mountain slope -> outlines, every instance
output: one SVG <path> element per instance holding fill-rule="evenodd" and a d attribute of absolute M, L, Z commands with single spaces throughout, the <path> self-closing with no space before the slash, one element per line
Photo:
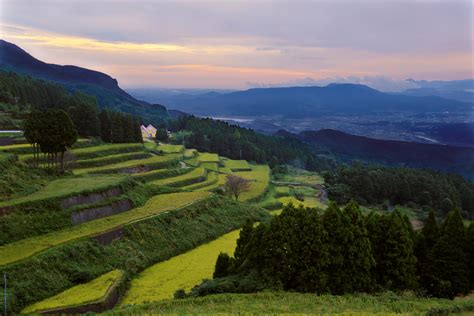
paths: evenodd
<path fill-rule="evenodd" d="M 389 165 L 423 168 L 428 168 L 443 171 L 459 173 L 469 178 L 474 178 L 474 149 L 472 148 L 449 146 L 444 145 L 424 144 L 412 142 L 374 139 L 366 137 L 352 135 L 335 130 L 325 129 L 317 131 L 308 131 L 297 134 L 293 134 L 283 131 L 276 132 L 278 136 L 295 137 L 315 146 L 317 148 L 323 148 L 347 160 L 357 159 Z"/>
<path fill-rule="evenodd" d="M 63 66 L 59 65 L 45 63 L 35 58 L 17 46 L 4 40 L 0 40 L 0 69 L 29 75 L 33 77 L 56 82 L 62 84 L 70 91 L 74 91 L 79 90 L 92 95 L 96 96 L 99 105 L 104 108 L 107 107 L 136 115 L 148 120 L 154 121 L 159 120 L 167 116 L 165 107 L 157 104 L 153 105 L 146 102 L 135 99 L 119 87 L 117 80 L 104 73 L 70 65 Z"/>
<path fill-rule="evenodd" d="M 384 93 L 363 85 L 353 84 L 331 84 L 324 87 L 261 88 L 229 93 L 210 93 L 192 96 L 188 95 L 174 96 L 166 98 L 166 104 L 170 107 L 190 113 L 202 115 L 266 116 L 284 116 L 293 118 L 310 117 L 315 117 L 323 115 L 342 114 L 364 114 L 398 112 L 416 113 L 454 111 L 468 111 L 471 106 L 463 102 L 430 96 L 422 97 Z"/>

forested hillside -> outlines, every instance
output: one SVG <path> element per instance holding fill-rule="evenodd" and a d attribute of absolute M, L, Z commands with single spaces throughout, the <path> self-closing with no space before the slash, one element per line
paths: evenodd
<path fill-rule="evenodd" d="M 166 108 L 161 105 L 149 103 L 135 99 L 120 88 L 117 81 L 106 74 L 91 70 L 75 66 L 64 66 L 45 63 L 35 58 L 17 46 L 4 40 L 0 40 L 0 69 L 7 72 L 13 71 L 13 72 L 58 83 L 64 86 L 69 92 L 74 93 L 78 91 L 94 96 L 97 100 L 99 107 L 103 108 L 107 108 L 132 114 L 157 123 L 167 117 Z M 59 102 L 51 94 L 42 102 L 52 101 Z"/>
<path fill-rule="evenodd" d="M 365 166 L 359 162 L 346 166 L 342 166 L 333 172 L 325 172 L 324 176 L 330 199 L 344 204 L 351 200 L 355 200 L 365 205 L 384 204 L 384 208 L 388 209 L 392 205 L 411 205 L 425 210 L 434 209 L 439 216 L 443 217 L 454 208 L 461 209 L 465 218 L 474 219 L 474 185 L 458 175 L 441 173 L 428 170 L 423 170 L 408 168 L 391 168 L 379 166 Z"/>
<path fill-rule="evenodd" d="M 42 112 L 53 109 L 60 109 L 66 111 L 69 115 L 80 136 L 88 137 L 93 136 L 102 136 L 106 142 L 122 142 L 141 141 L 141 136 L 133 138 L 139 128 L 140 120 L 128 114 L 105 109 L 100 111 L 95 98 L 79 91 L 70 94 L 62 85 L 13 73 L 0 71 L 0 111 L 4 112 L 0 117 L 0 129 L 23 129 L 23 123 L 29 112 Z M 112 137 L 111 129 L 116 129 Z"/>
<path fill-rule="evenodd" d="M 201 151 L 207 151 L 214 152 L 235 159 L 244 159 L 259 162 L 268 163 L 272 166 L 289 163 L 310 170 L 316 170 L 320 171 L 327 170 L 334 168 L 336 164 L 335 160 L 330 157 L 324 156 L 319 156 L 307 145 L 300 140 L 289 137 L 283 137 L 264 135 L 256 132 L 252 130 L 239 127 L 221 121 L 217 121 L 210 119 L 201 119 L 190 116 L 184 116 L 172 122 L 170 128 L 174 131 L 188 131 L 182 134 L 183 140 L 189 147 L 195 148 Z"/>

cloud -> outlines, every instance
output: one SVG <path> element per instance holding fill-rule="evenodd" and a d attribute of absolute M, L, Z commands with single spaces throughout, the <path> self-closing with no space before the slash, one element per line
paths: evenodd
<path fill-rule="evenodd" d="M 310 85 L 327 82 L 327 79 L 362 83 L 390 91 L 404 88 L 404 78 L 431 79 L 449 79 L 473 77 L 472 48 L 472 2 L 468 0 L 438 1 L 400 1 L 350 0 L 252 1 L 248 0 L 226 1 L 205 0 L 201 1 L 99 0 L 45 0 L 37 1 L 15 0 L 0 0 L 0 29 L 2 37 L 17 44 L 39 59 L 52 63 L 76 65 L 112 74 L 124 86 L 203 88 L 245 88 L 249 86 L 292 84 Z"/>

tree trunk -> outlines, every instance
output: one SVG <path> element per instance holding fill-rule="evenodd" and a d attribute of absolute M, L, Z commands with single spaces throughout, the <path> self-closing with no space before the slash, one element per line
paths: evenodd
<path fill-rule="evenodd" d="M 61 173 L 64 173 L 65 169 L 64 171 L 64 151 L 62 151 L 61 154 Z"/>

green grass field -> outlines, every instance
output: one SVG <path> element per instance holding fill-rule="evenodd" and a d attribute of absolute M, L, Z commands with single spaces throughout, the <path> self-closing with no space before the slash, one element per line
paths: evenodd
<path fill-rule="evenodd" d="M 217 257 L 220 252 L 226 252 L 232 254 L 236 246 L 236 241 L 239 236 L 239 231 L 235 230 L 211 242 L 200 246 L 188 252 L 163 262 L 157 264 L 145 270 L 132 280 L 129 291 L 125 295 L 121 305 L 138 304 L 172 298 L 175 291 L 181 289 L 189 290 L 204 279 L 212 277 L 214 267 Z"/>
<path fill-rule="evenodd" d="M 216 173 L 219 169 L 218 163 L 212 162 L 204 162 L 200 164 L 201 167 L 212 171 L 216 171 Z"/>
<path fill-rule="evenodd" d="M 207 177 L 205 181 L 196 183 L 182 187 L 182 189 L 190 190 L 194 191 L 195 190 L 199 190 L 199 189 L 211 187 L 212 185 L 216 184 L 216 188 L 217 187 L 218 179 L 217 173 L 213 172 L 208 172 L 207 175 Z"/>
<path fill-rule="evenodd" d="M 163 186 L 171 186 L 176 187 L 188 185 L 193 183 L 200 182 L 200 180 L 205 179 L 207 171 L 202 168 L 196 168 L 189 172 L 175 177 L 167 178 L 162 179 L 150 182 L 150 184 L 158 185 Z"/>
<path fill-rule="evenodd" d="M 52 310 L 74 307 L 86 305 L 100 302 L 104 300 L 110 292 L 113 287 L 119 283 L 124 276 L 124 272 L 120 270 L 113 270 L 87 283 L 78 285 L 54 296 L 26 307 L 21 313 L 35 313 Z"/>
<path fill-rule="evenodd" d="M 1 246 L 0 247 L 0 266 L 6 265 L 29 257 L 52 247 L 77 239 L 96 235 L 102 232 L 106 232 L 133 222 L 139 221 L 149 217 L 155 216 L 161 213 L 182 208 L 186 206 L 209 197 L 211 193 L 205 192 L 182 192 L 178 193 L 163 194 L 153 197 L 143 206 L 132 210 L 115 215 L 83 223 L 64 230 L 54 232 L 43 235 L 25 239 Z"/>
<path fill-rule="evenodd" d="M 267 189 L 269 184 L 270 178 L 270 168 L 266 165 L 252 165 L 252 171 L 235 172 L 234 174 L 241 177 L 251 180 L 250 185 L 250 190 L 242 193 L 242 194 L 239 200 L 244 201 L 249 201 L 257 199 L 263 195 Z"/>
<path fill-rule="evenodd" d="M 218 154 L 210 153 L 199 153 L 197 157 L 197 160 L 202 163 L 205 162 L 212 162 L 217 163 L 219 162 L 219 158 Z"/>
<path fill-rule="evenodd" d="M 229 168 L 232 171 L 251 171 L 252 169 L 251 167 L 246 160 L 235 160 L 227 159 L 229 160 L 225 160 L 224 165 L 225 163 L 225 167 Z"/>
<path fill-rule="evenodd" d="M 345 315 L 447 315 L 451 314 L 464 315 L 472 315 L 474 310 L 474 299 L 457 299 L 453 300 L 429 298 L 420 298 L 411 293 L 395 294 L 390 292 L 378 295 L 358 294 L 337 296 L 283 292 L 264 292 L 251 294 L 220 294 L 181 300 L 170 300 L 143 305 L 113 310 L 109 314 L 125 315 L 138 314 L 167 314 L 184 315 L 188 314 L 225 315 L 229 314 L 252 315 L 264 314 L 269 315 L 280 314 Z"/>
<path fill-rule="evenodd" d="M 305 197 L 303 202 L 293 197 L 285 196 L 287 197 L 282 197 L 278 198 L 278 202 L 279 201 L 284 205 L 291 203 L 295 206 L 297 206 L 297 207 L 301 205 L 305 207 L 315 208 L 315 207 L 323 209 L 326 209 L 327 205 L 321 203 L 317 198 L 313 197 Z"/>
<path fill-rule="evenodd" d="M 290 194 L 290 188 L 288 187 L 279 186 L 275 187 L 275 195 L 278 197 L 289 196 Z"/>
<path fill-rule="evenodd" d="M 74 174 L 81 175 L 79 174 L 94 173 L 104 173 L 117 172 L 123 169 L 133 168 L 138 167 L 142 167 L 146 166 L 152 168 L 158 168 L 165 167 L 179 161 L 179 155 L 170 154 L 163 156 L 154 156 L 147 158 L 141 159 L 137 159 L 129 160 L 114 164 L 98 167 L 83 168 L 74 170 Z"/>
<path fill-rule="evenodd" d="M 311 186 L 314 185 L 322 184 L 324 183 L 324 179 L 317 173 L 304 170 L 292 167 L 288 167 L 289 169 L 289 173 L 283 176 L 283 178 L 278 180 L 281 181 L 290 182 L 294 182 L 303 184 Z"/>
<path fill-rule="evenodd" d="M 184 154 L 184 158 L 187 159 L 193 158 L 197 156 L 198 153 L 196 149 L 185 149 Z"/>
<path fill-rule="evenodd" d="M 128 160 L 137 159 L 144 159 L 152 155 L 144 151 L 136 151 L 138 152 L 123 153 L 104 156 L 95 158 L 78 160 L 74 161 L 70 164 L 74 168 L 79 168 L 98 167 L 121 162 Z"/>
<path fill-rule="evenodd" d="M 6 201 L 0 203 L 0 207 L 17 205 L 25 203 L 76 195 L 81 193 L 101 191 L 118 185 L 124 181 L 125 177 L 117 175 L 109 175 L 107 176 L 87 176 L 75 178 L 64 178 L 52 181 L 40 190 L 29 195 Z"/>
<path fill-rule="evenodd" d="M 104 156 L 129 152 L 135 152 L 143 150 L 143 145 L 138 143 L 126 143 L 124 144 L 104 144 L 96 146 L 83 147 L 74 149 L 68 151 L 69 154 L 77 159 L 86 159 Z M 24 154 L 19 156 L 20 161 L 25 161 L 33 158 L 33 154 Z"/>

